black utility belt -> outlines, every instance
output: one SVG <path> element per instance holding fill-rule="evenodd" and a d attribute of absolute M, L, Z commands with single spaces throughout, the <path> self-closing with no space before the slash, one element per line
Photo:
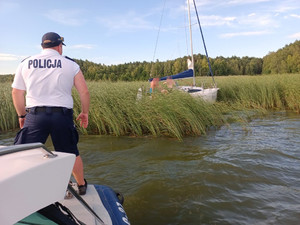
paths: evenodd
<path fill-rule="evenodd" d="M 27 108 L 26 111 L 29 112 L 36 112 L 34 113 L 43 112 L 49 112 L 47 113 L 56 112 L 70 112 L 73 110 L 68 108 L 62 107 L 49 107 L 43 106 L 41 107 L 37 107 Z"/>

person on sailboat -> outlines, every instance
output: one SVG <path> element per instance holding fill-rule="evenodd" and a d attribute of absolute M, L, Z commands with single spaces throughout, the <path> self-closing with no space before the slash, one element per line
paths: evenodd
<path fill-rule="evenodd" d="M 150 83 L 150 94 L 154 93 L 156 91 L 154 90 L 160 89 L 159 84 L 159 77 L 154 77 Z"/>
<path fill-rule="evenodd" d="M 73 121 L 73 109 L 72 86 L 76 88 L 79 94 L 81 102 L 81 112 L 76 119 L 80 121 L 80 126 L 87 128 L 88 124 L 88 115 L 89 111 L 90 97 L 86 82 L 78 64 L 70 58 L 62 56 L 64 42 L 64 38 L 54 32 L 50 32 L 43 35 L 41 45 L 43 49 L 41 53 L 27 58 L 21 62 L 17 69 L 12 86 L 12 96 L 14 105 L 19 118 L 19 124 L 21 129 L 16 136 L 14 144 L 34 143 L 37 142 L 45 143 L 50 134 L 55 150 L 58 151 L 72 153 L 76 155 L 76 159 L 73 169 L 73 175 L 77 182 L 80 195 L 85 195 L 87 187 L 87 182 L 84 178 L 83 163 L 77 147 L 78 139 L 78 133 Z M 24 97 L 26 93 L 26 102 Z"/>
<path fill-rule="evenodd" d="M 168 76 L 166 82 L 167 88 L 172 89 L 176 84 L 174 80 L 173 80 L 171 76 Z"/>

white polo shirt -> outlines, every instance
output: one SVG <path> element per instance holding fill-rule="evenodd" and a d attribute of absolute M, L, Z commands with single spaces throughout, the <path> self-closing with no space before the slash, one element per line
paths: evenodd
<path fill-rule="evenodd" d="M 56 50 L 50 49 L 43 49 L 41 53 L 26 59 L 18 66 L 12 86 L 14 88 L 26 91 L 26 108 L 38 106 L 56 106 L 69 108 L 73 108 L 72 88 L 74 84 L 74 76 L 81 70 L 78 64 L 72 60 L 60 55 Z"/>

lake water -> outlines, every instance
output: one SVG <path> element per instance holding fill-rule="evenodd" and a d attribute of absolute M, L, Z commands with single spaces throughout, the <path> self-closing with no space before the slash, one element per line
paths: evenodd
<path fill-rule="evenodd" d="M 181 143 L 175 139 L 163 138 L 149 138 L 81 136 L 79 147 L 84 161 L 86 177 L 89 183 L 96 183 L 110 186 L 124 194 L 125 200 L 124 206 L 131 224 L 145 225 L 152 224 L 158 225 L 177 224 L 183 225 L 212 224 L 300 224 L 300 114 L 276 112 L 271 114 L 266 117 L 252 120 L 248 125 L 232 124 L 216 130 L 211 130 L 206 136 L 185 138 Z M 0 134 L 0 145 L 12 145 L 14 133 Z"/>

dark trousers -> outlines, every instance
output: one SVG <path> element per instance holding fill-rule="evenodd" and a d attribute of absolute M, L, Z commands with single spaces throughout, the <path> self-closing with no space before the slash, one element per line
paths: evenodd
<path fill-rule="evenodd" d="M 74 124 L 73 119 L 73 110 L 62 107 L 36 107 L 27 109 L 28 112 L 25 119 L 25 123 L 23 128 L 17 133 L 14 144 L 20 144 L 40 142 L 44 144 L 50 134 L 55 150 L 57 151 L 71 153 L 75 154 L 78 157 L 79 153 L 77 145 L 79 138 L 78 133 Z"/>

